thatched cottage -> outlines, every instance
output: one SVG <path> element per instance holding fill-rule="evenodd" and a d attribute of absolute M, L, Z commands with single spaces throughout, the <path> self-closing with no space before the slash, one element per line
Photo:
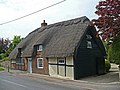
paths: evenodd
<path fill-rule="evenodd" d="M 103 74 L 104 72 L 105 67 L 104 60 L 105 55 L 106 55 L 104 47 L 101 40 L 100 39 L 97 35 L 97 33 L 95 27 L 90 25 L 90 22 L 88 18 L 84 16 L 85 17 L 82 17 L 66 21 L 60 22 L 54 24 L 46 25 L 48 24 L 44 21 L 41 25 L 41 27 L 33 31 L 26 36 L 17 46 L 10 54 L 9 57 L 12 61 L 12 66 L 14 69 L 25 70 L 31 73 L 46 74 L 52 76 L 57 76 L 64 77 L 72 79 L 79 79 L 86 76 L 99 74 Z"/>

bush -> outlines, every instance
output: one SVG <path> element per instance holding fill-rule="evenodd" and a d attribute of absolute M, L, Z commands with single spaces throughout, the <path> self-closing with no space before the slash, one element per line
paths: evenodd
<path fill-rule="evenodd" d="M 0 67 L 2 67 L 2 64 L 0 62 Z"/>
<path fill-rule="evenodd" d="M 1 60 L 4 61 L 9 61 L 11 60 L 7 57 L 5 57 Z"/>
<path fill-rule="evenodd" d="M 2 67 L 0 67 L 0 71 L 3 71 L 5 69 Z"/>
<path fill-rule="evenodd" d="M 108 53 L 108 60 L 113 63 L 120 64 L 120 33 L 116 38 L 115 37 L 111 46 L 109 46 Z"/>
<path fill-rule="evenodd" d="M 111 67 L 111 65 L 109 61 L 107 60 L 105 60 L 105 68 L 106 72 L 110 72 L 109 71 Z"/>

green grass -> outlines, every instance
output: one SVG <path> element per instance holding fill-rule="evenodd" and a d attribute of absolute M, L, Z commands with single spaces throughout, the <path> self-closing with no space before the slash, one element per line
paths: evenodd
<path fill-rule="evenodd" d="M 0 71 L 3 71 L 5 69 L 2 67 L 0 67 Z"/>

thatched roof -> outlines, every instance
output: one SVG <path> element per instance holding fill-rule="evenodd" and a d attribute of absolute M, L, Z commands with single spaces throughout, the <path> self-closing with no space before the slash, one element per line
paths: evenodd
<path fill-rule="evenodd" d="M 21 48 L 23 53 L 22 52 L 22 57 L 31 57 L 33 53 L 34 49 L 34 45 L 42 44 L 43 46 L 43 55 L 46 57 L 64 57 L 68 56 L 73 55 L 75 48 L 78 44 L 79 43 L 81 38 L 85 32 L 90 23 L 89 19 L 88 18 L 84 16 L 85 17 L 82 17 L 70 20 L 57 23 L 45 26 L 46 27 L 41 27 L 35 30 L 26 36 L 26 38 L 21 41 L 18 45 L 11 53 L 9 56 L 11 59 L 15 59 L 17 55 L 18 51 L 18 48 Z"/>

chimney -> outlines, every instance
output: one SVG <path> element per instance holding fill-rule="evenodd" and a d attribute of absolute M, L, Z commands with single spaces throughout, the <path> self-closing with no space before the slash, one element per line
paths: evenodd
<path fill-rule="evenodd" d="M 47 26 L 47 24 L 44 19 L 42 24 L 41 22 L 41 27 Z"/>

